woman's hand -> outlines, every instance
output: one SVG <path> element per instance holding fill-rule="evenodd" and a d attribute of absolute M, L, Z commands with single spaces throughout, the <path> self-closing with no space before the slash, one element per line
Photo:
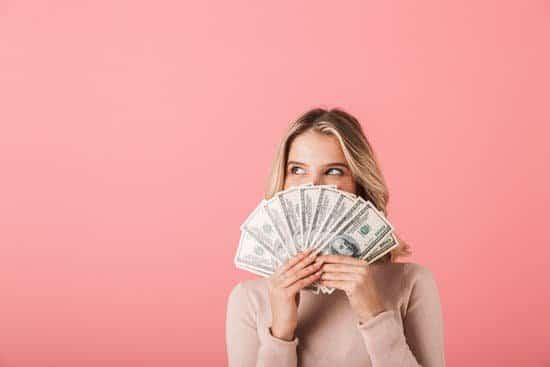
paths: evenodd
<path fill-rule="evenodd" d="M 321 255 L 317 258 L 324 263 L 321 268 L 322 273 L 320 283 L 321 285 L 338 289 L 345 291 L 351 305 L 361 322 L 365 322 L 385 310 L 381 300 L 371 273 L 371 266 L 364 260 L 348 256 L 338 255 Z"/>
<path fill-rule="evenodd" d="M 272 314 L 272 320 L 271 333 L 275 337 L 289 341 L 294 338 L 294 332 L 297 326 L 298 320 L 298 307 L 300 299 L 300 290 L 310 285 L 314 282 L 318 280 L 321 274 L 319 270 L 323 262 L 315 261 L 317 253 L 312 253 L 310 249 L 296 255 L 290 259 L 268 278 L 268 285 Z"/>

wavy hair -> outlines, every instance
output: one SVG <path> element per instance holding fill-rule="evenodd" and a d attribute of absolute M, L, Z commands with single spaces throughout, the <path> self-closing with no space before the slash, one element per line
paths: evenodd
<path fill-rule="evenodd" d="M 339 108 L 328 109 L 314 108 L 304 113 L 291 124 L 279 145 L 269 175 L 265 194 L 265 198 L 269 199 L 282 190 L 284 186 L 289 149 L 294 139 L 299 135 L 312 129 L 321 133 L 334 135 L 338 139 L 357 186 L 357 195 L 372 202 L 376 208 L 387 217 L 387 207 L 389 199 L 389 193 L 376 156 L 358 120 L 350 114 Z M 400 256 L 407 256 L 411 254 L 410 246 L 393 231 L 399 243 L 397 247 L 381 258 L 376 262 L 393 262 Z"/>

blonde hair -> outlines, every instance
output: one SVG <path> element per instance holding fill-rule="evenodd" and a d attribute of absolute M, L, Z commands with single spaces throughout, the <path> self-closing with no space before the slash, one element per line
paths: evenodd
<path fill-rule="evenodd" d="M 389 199 L 389 193 L 378 162 L 371 146 L 366 137 L 360 124 L 356 118 L 339 108 L 335 108 L 328 110 L 321 108 L 314 108 L 304 113 L 290 125 L 277 150 L 268 179 L 265 198 L 269 199 L 283 189 L 286 175 L 286 165 L 291 144 L 297 136 L 311 129 L 326 134 L 334 135 L 338 139 L 357 186 L 357 195 L 372 202 L 387 218 L 387 207 Z M 400 256 L 407 256 L 411 254 L 410 246 L 399 237 L 394 230 L 394 235 L 398 238 L 399 245 L 377 261 L 383 262 L 394 261 Z"/>

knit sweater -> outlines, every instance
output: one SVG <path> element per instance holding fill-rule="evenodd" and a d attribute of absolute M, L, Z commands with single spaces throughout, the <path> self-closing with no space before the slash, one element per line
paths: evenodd
<path fill-rule="evenodd" d="M 413 263 L 384 263 L 371 265 L 372 274 L 385 310 L 364 323 L 360 322 L 350 305 L 345 292 L 337 290 L 330 294 L 315 294 L 310 290 L 301 290 L 298 311 L 298 326 L 293 340 L 289 341 L 274 337 L 270 331 L 272 318 L 266 278 L 242 281 L 233 288 L 228 298 L 226 320 L 226 344 L 229 367 L 251 367 L 255 366 L 270 367 L 322 367 L 326 366 L 367 367 L 406 367 L 411 366 L 438 367 L 445 366 L 443 320 L 438 289 L 433 274 L 424 266 Z"/>

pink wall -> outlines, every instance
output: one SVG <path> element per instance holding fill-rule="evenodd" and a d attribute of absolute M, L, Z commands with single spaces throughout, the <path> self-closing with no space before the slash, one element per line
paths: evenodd
<path fill-rule="evenodd" d="M 241 222 L 262 197 L 263 184 L 278 140 L 291 119 L 312 106 L 343 107 L 360 118 L 380 158 L 391 191 L 390 218 L 414 248 L 412 260 L 431 268 L 439 283 L 445 319 L 447 361 L 449 366 L 550 366 L 549 242 L 543 231 L 548 228 L 550 134 L 549 71 L 550 8 L 545 1 L 394 2 L 242 1 L 197 2 L 193 6 L 179 2 L 73 2 L 69 1 L 31 2 L 7 0 L 0 5 L 0 367 L 63 366 L 179 366 L 188 361 L 202 361 L 201 367 L 225 364 L 224 323 L 227 294 L 237 281 L 255 277 L 232 267 Z"/>

